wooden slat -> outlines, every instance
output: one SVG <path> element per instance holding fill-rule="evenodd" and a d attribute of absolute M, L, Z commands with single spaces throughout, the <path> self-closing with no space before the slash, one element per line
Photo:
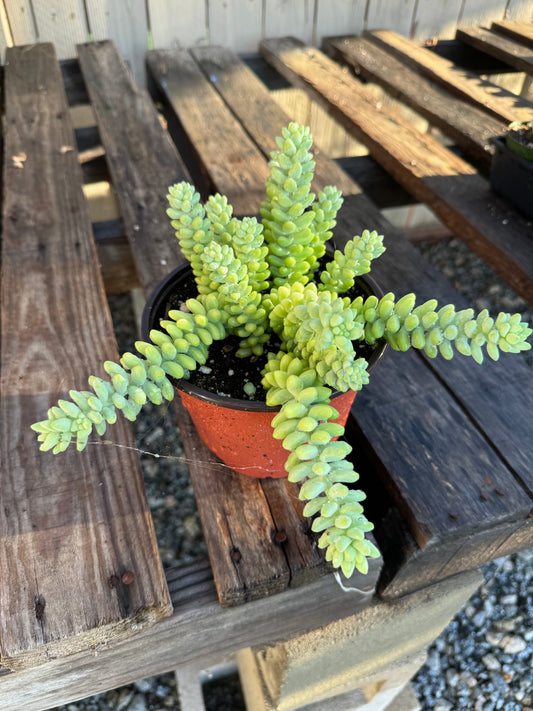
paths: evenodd
<path fill-rule="evenodd" d="M 73 132 L 57 62 L 51 44 L 9 49 L 6 70 L 6 149 L 2 259 L 2 393 L 0 412 L 2 450 L 0 532 L 0 600 L 0 627 L 2 664 L 20 669 L 87 648 L 127 633 L 133 626 L 153 623 L 171 610 L 137 456 L 128 450 L 102 446 L 57 456 L 39 452 L 29 424 L 42 419 L 67 386 L 84 389 L 87 375 L 98 370 L 101 359 L 117 357 L 112 327 L 100 277 L 82 188 Z M 119 442 L 133 447 L 131 429 L 120 423 L 114 435 Z M 134 573 L 133 585 L 122 584 L 121 577 L 127 571 Z"/>
<path fill-rule="evenodd" d="M 533 24 L 529 22 L 514 20 L 507 20 L 505 21 L 497 21 L 492 23 L 491 28 L 493 31 L 510 37 L 515 41 L 533 48 Z"/>
<path fill-rule="evenodd" d="M 306 587 L 304 605 L 302 589 L 289 589 L 272 598 L 263 598 L 244 608 L 220 609 L 208 564 L 193 563 L 166 571 L 175 613 L 151 628 L 143 627 L 135 634 L 109 645 L 104 644 L 87 653 L 80 653 L 65 660 L 51 659 L 42 667 L 0 677 L 0 695 L 2 699 L 2 711 L 38 711 L 64 704 L 144 678 L 171 671 L 182 665 L 195 665 L 208 668 L 243 647 L 269 643 L 311 630 L 357 613 L 368 605 L 368 592 L 373 586 L 363 583 L 362 592 L 343 592 L 332 576 L 323 577 Z M 375 578 L 375 567 L 367 578 Z"/>
<path fill-rule="evenodd" d="M 122 2 L 108 2 L 108 0 L 84 0 L 87 11 L 90 31 L 93 39 L 98 41 L 110 39 L 118 49 L 125 60 L 139 87 L 145 87 L 144 54 L 148 46 L 148 28 L 146 10 L 146 0 L 126 0 Z"/>
<path fill-rule="evenodd" d="M 474 48 L 491 55 L 503 61 L 519 70 L 533 75 L 533 48 L 529 49 L 522 44 L 480 27 L 473 28 L 459 28 L 456 33 L 456 38 Z"/>
<path fill-rule="evenodd" d="M 533 252 L 531 248 L 532 224 L 513 211 L 501 200 L 492 194 L 488 182 L 479 176 L 473 167 L 449 151 L 430 135 L 420 133 L 407 122 L 382 106 L 376 107 L 376 101 L 360 82 L 348 75 L 335 63 L 319 51 L 288 38 L 262 42 L 261 47 L 264 56 L 283 74 L 295 83 L 303 87 L 321 103 L 358 139 L 366 144 L 374 158 L 401 184 L 421 201 L 426 203 L 452 231 L 481 256 L 519 293 L 533 303 Z"/>
<path fill-rule="evenodd" d="M 524 99 L 474 74 L 457 67 L 450 61 L 394 32 L 377 30 L 364 34 L 374 43 L 395 54 L 407 65 L 444 87 L 449 91 L 506 123 L 518 120 L 531 120 L 533 116 L 533 105 Z"/>
<path fill-rule="evenodd" d="M 176 116 L 202 162 L 211 164 L 211 180 L 219 192 L 227 196 L 237 215 L 256 214 L 264 197 L 264 183 L 268 173 L 264 159 L 231 114 L 212 86 L 204 77 L 186 50 L 155 50 L 147 53 L 147 62 L 150 73 L 169 103 L 174 107 Z"/>
<path fill-rule="evenodd" d="M 111 41 L 78 46 L 79 60 L 94 111 L 97 117 L 100 137 L 105 148 L 107 161 L 124 222 L 124 229 L 130 241 L 139 276 L 145 290 L 149 293 L 165 275 L 184 260 L 165 212 L 168 186 L 188 178 L 188 173 L 174 145 L 162 127 L 156 110 L 147 94 L 135 86 L 123 61 Z M 121 96 L 121 102 L 113 101 L 113 96 Z"/>
<path fill-rule="evenodd" d="M 114 187 L 124 215 L 124 227 L 130 241 L 143 287 L 148 291 L 182 259 L 165 211 L 167 186 L 183 178 L 183 166 L 153 110 L 148 108 L 148 99 L 131 85 L 112 44 L 80 46 L 80 61 L 105 148 Z M 217 460 L 200 441 L 183 407 L 177 403 L 177 413 L 205 531 L 222 604 L 230 605 L 249 600 L 266 593 L 276 592 L 298 581 L 300 570 L 315 569 L 315 576 L 326 572 L 322 555 L 318 556 L 309 537 L 302 534 L 301 550 L 307 552 L 289 566 L 284 549 L 293 545 L 292 535 L 287 545 L 281 547 L 273 541 L 273 534 L 296 514 L 292 512 L 299 503 L 288 499 L 273 514 L 267 497 L 260 492 L 256 501 L 250 502 L 251 493 L 258 485 L 222 468 Z M 242 165 L 236 142 L 213 145 L 208 136 L 203 140 L 193 122 L 192 130 L 201 150 L 211 149 L 217 166 L 224 166 L 225 151 L 229 152 L 229 164 L 233 161 L 234 179 L 226 168 L 214 172 L 231 195 L 241 195 L 241 208 L 246 209 L 243 179 L 236 167 Z M 202 82 L 222 106 L 219 99 L 197 68 L 188 100 L 192 116 L 208 115 L 211 110 L 212 121 L 202 125 L 209 131 L 219 124 L 229 136 L 236 122 L 226 109 L 225 124 L 221 124 L 207 102 Z M 236 139 L 247 141 L 253 151 L 247 154 L 251 161 L 245 180 L 259 182 L 253 168 L 256 164 L 262 181 L 266 172 L 266 162 L 240 128 Z M 173 76 L 165 72 L 165 81 L 172 88 Z M 256 516 L 247 518 L 246 509 L 255 510 Z M 294 546 L 298 541 L 300 532 L 294 532 Z M 115 95 L 121 95 L 121 103 L 113 100 Z M 234 560 L 235 548 L 239 551 L 238 561 Z M 224 492 L 223 482 L 227 483 L 229 490 Z M 219 534 L 219 523 L 225 533 Z M 254 209 L 259 209 L 258 197 Z"/>
<path fill-rule="evenodd" d="M 475 158 L 490 166 L 494 149 L 490 141 L 492 137 L 503 134 L 507 123 L 487 115 L 482 111 L 456 98 L 451 94 L 435 85 L 391 55 L 364 38 L 346 37 L 337 39 L 327 45 L 325 51 L 335 59 L 349 64 L 355 71 L 356 75 L 377 83 L 384 87 L 388 93 L 410 106 L 449 136 Z"/>
<path fill-rule="evenodd" d="M 531 506 L 523 496 L 524 488 L 533 488 L 527 459 L 533 455 L 530 419 L 525 415 L 533 405 L 533 387 L 523 388 L 531 381 L 529 369 L 516 358 L 510 362 L 505 374 L 495 367 L 481 368 L 471 361 L 458 359 L 449 363 L 436 360 L 429 364 L 452 392 L 456 376 L 471 382 L 470 388 L 459 387 L 455 395 L 465 412 L 459 412 L 447 393 L 428 370 L 417 384 L 416 369 L 426 367 L 415 357 L 412 361 L 412 403 L 405 406 L 404 420 L 395 416 L 399 401 L 410 403 L 409 397 L 391 397 L 388 378 L 404 382 L 405 365 L 401 354 L 377 369 L 371 381 L 384 377 L 383 402 L 389 401 L 390 410 L 387 427 L 393 433 L 392 441 L 401 441 L 410 417 L 417 435 L 408 437 L 411 450 L 402 458 L 396 458 L 395 449 L 373 430 L 371 414 L 365 427 L 367 435 L 355 449 L 357 462 L 361 451 L 383 446 L 383 460 L 390 469 L 383 477 L 395 494 L 395 502 L 405 514 L 420 544 L 437 551 L 427 562 L 426 580 L 439 577 L 438 546 L 445 541 L 445 557 L 439 560 L 443 569 L 453 547 L 460 548 L 462 535 L 469 527 L 484 529 L 487 536 L 492 523 L 502 517 L 506 522 L 500 541 L 513 540 Z M 386 234 L 387 251 L 372 270 L 385 289 L 393 288 L 400 294 L 414 288 L 424 300 L 436 294 L 445 301 L 456 302 L 460 308 L 464 303 L 440 274 L 430 267 L 420 255 L 381 214 L 345 175 L 341 182 L 348 196 L 335 232 L 337 245 L 369 226 Z M 194 49 L 194 56 L 204 72 L 266 156 L 272 148 L 269 127 L 286 124 L 289 118 L 273 100 L 266 88 L 248 68 L 229 50 L 213 46 Z M 448 473 L 454 466 L 443 442 L 461 442 L 460 449 L 470 461 L 460 463 L 474 486 L 483 487 L 487 461 L 498 473 L 499 485 L 513 494 L 504 503 L 495 496 L 482 506 L 467 495 L 456 522 L 437 507 L 453 506 L 464 483 L 460 475 L 455 487 L 449 486 Z M 385 562 L 398 574 L 399 561 L 420 553 L 415 542 L 404 548 L 393 538 Z M 319 151 L 316 157 L 318 184 L 334 183 L 339 177 L 339 167 Z M 433 425 L 426 414 L 434 396 L 444 405 L 437 404 L 439 435 L 432 434 Z M 377 508 L 386 521 L 390 511 L 383 502 L 383 494 L 371 488 L 374 474 L 368 482 Z M 418 482 L 428 477 L 427 490 L 439 504 L 433 512 Z M 357 418 L 366 411 L 363 391 L 356 398 L 353 411 Z M 509 402 L 510 411 L 497 411 L 498 423 L 493 418 L 492 401 Z M 502 458 L 495 457 L 490 440 L 493 436 L 499 443 Z M 463 554 L 455 571 L 468 569 L 469 559 Z M 406 575 L 412 590 L 417 586 L 417 577 Z M 516 486 L 513 469 L 518 471 L 523 485 Z M 417 573 L 424 567 L 424 555 L 417 559 Z M 441 445 L 433 447 L 432 438 L 441 437 Z M 388 544 L 385 524 L 382 542 Z M 378 470 L 386 470 L 383 462 L 379 462 Z M 476 420 L 479 431 L 470 423 Z M 497 395 L 493 389 L 502 387 Z"/>
<path fill-rule="evenodd" d="M 31 0 L 31 15 L 35 20 L 39 41 L 52 42 L 59 59 L 75 57 L 75 45 L 88 39 L 88 33 L 83 0 L 61 0 L 61 3 L 51 3 L 46 0 Z"/>

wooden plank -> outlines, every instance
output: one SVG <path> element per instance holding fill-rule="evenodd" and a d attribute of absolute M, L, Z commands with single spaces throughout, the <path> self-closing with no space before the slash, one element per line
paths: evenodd
<path fill-rule="evenodd" d="M 282 36 L 289 33 L 308 43 L 314 43 L 316 34 L 316 0 L 265 0 L 264 30 L 262 37 L 273 37 Z M 230 46 L 237 51 L 242 51 L 238 45 Z M 258 41 L 256 42 L 255 51 L 257 50 Z"/>
<path fill-rule="evenodd" d="M 211 0 L 208 4 L 208 15 L 209 41 L 216 44 L 223 44 L 241 52 L 256 52 L 260 39 L 264 36 L 263 19 L 263 0 L 228 0 L 221 2 Z"/>
<path fill-rule="evenodd" d="M 426 118 L 432 125 L 436 126 L 474 157 L 490 168 L 494 148 L 490 142 L 491 137 L 503 134 L 506 124 L 502 121 L 487 115 L 481 110 L 456 98 L 448 92 L 438 87 L 365 38 L 345 37 L 334 40 L 325 47 L 327 54 L 338 61 L 344 62 L 354 69 L 356 75 L 377 83 L 384 87 L 388 93 L 402 101 Z"/>
<path fill-rule="evenodd" d="M 99 133 L 106 152 L 108 165 L 122 213 L 126 233 L 132 245 L 135 263 L 144 289 L 149 292 L 166 274 L 184 260 L 165 212 L 168 186 L 188 178 L 188 173 L 173 143 L 161 126 L 157 112 L 147 94 L 134 85 L 122 59 L 111 42 L 84 44 L 78 48 L 81 68 L 98 122 Z M 120 95 L 120 103 L 111 99 Z"/>
<path fill-rule="evenodd" d="M 9 49 L 6 70 L 6 145 L 4 223 L 2 250 L 2 395 L 0 409 L 2 448 L 0 529 L 2 538 L 0 553 L 2 607 L 0 611 L 2 664 L 14 668 L 25 668 L 126 634 L 136 625 L 150 625 L 171 610 L 137 456 L 128 450 L 101 446 L 58 457 L 39 452 L 29 429 L 63 393 L 65 383 L 83 389 L 88 373 L 97 372 L 102 358 L 116 358 L 112 326 L 99 274 L 75 150 L 63 150 L 75 142 L 58 66 L 51 44 Z M 127 446 L 134 446 L 131 430 L 120 422 L 114 436 Z M 134 583 L 129 586 L 120 581 L 126 570 L 134 573 Z M 33 328 L 21 329 L 31 319 Z"/>
<path fill-rule="evenodd" d="M 491 55 L 528 74 L 533 74 L 533 48 L 529 49 L 522 44 L 480 27 L 476 28 L 459 28 L 456 33 L 456 38 L 461 41 L 481 51 Z"/>
<path fill-rule="evenodd" d="M 188 0 L 148 0 L 148 9 L 152 46 L 158 48 L 188 47 L 206 43 L 208 39 L 208 33 L 206 7 L 205 3 L 192 3 Z"/>
<path fill-rule="evenodd" d="M 327 576 L 310 584 L 306 589 L 306 601 L 302 605 L 302 589 L 289 589 L 275 597 L 259 600 L 247 606 L 245 612 L 242 608 L 220 609 L 208 564 L 197 562 L 167 571 L 168 584 L 174 608 L 173 614 L 152 627 L 139 627 L 137 634 L 97 647 L 89 652 L 74 655 L 65 660 L 51 659 L 42 667 L 0 677 L 0 693 L 2 697 L 2 711 L 36 711 L 67 703 L 132 682 L 192 664 L 206 668 L 218 663 L 228 655 L 244 647 L 271 642 L 313 629 L 357 613 L 367 605 L 368 592 L 346 594 L 337 584 L 333 576 Z M 364 590 L 371 591 L 371 587 L 364 584 Z"/>
<path fill-rule="evenodd" d="M 30 2 L 29 0 L 4 0 L 4 4 L 12 36 L 13 44 L 18 45 L 33 44 L 37 39 L 37 35 Z"/>
<path fill-rule="evenodd" d="M 262 42 L 262 53 L 282 74 L 304 88 L 320 102 L 357 138 L 366 144 L 374 158 L 401 184 L 421 201 L 426 203 L 448 227 L 489 263 L 515 290 L 531 302 L 533 298 L 533 257 L 530 238 L 533 231 L 530 223 L 513 211 L 501 200 L 492 195 L 488 182 L 479 176 L 471 165 L 454 155 L 428 134 L 422 134 L 381 105 L 377 109 L 375 100 L 360 83 L 319 51 L 287 38 Z"/>
<path fill-rule="evenodd" d="M 101 41 L 111 39 L 125 60 L 138 86 L 142 88 L 145 84 L 144 54 L 148 46 L 148 27 L 145 0 L 123 0 L 119 2 L 109 2 L 105 0 L 84 0 L 87 11 L 90 32 L 92 40 Z"/>
<path fill-rule="evenodd" d="M 393 32 L 387 31 L 375 31 L 364 34 L 374 43 L 395 54 L 407 65 L 444 87 L 452 93 L 473 104 L 506 123 L 517 120 L 531 120 L 533 116 L 533 105 L 524 99 L 473 74 L 457 67 L 450 61 Z"/>
<path fill-rule="evenodd" d="M 227 196 L 237 215 L 257 214 L 264 195 L 264 183 L 269 171 L 263 157 L 234 118 L 211 84 L 205 78 L 187 51 L 181 50 L 155 50 L 147 53 L 147 64 L 151 75 L 170 104 L 202 163 L 210 166 L 212 183 L 219 192 Z"/>
<path fill-rule="evenodd" d="M 364 30 L 365 16 L 366 0 L 318 0 L 316 16 L 316 42 L 319 46 L 323 38 L 335 35 L 349 33 L 358 34 Z"/>
<path fill-rule="evenodd" d="M 406 36 L 410 35 L 412 28 L 412 19 L 417 4 L 415 0 L 398 0 L 392 4 L 389 0 L 372 0 L 368 5 L 366 12 L 366 27 L 372 29 L 377 28 L 392 29 Z"/>
<path fill-rule="evenodd" d="M 430 2 L 422 2 L 417 4 L 413 18 L 410 36 L 415 39 L 421 42 L 427 41 L 432 42 L 436 37 L 441 40 L 454 38 L 457 26 L 457 22 L 461 8 L 463 4 L 463 0 L 444 0 L 438 3 Z"/>
<path fill-rule="evenodd" d="M 53 43 L 59 59 L 73 58 L 76 54 L 75 45 L 88 39 L 88 31 L 83 0 L 63 0 L 59 3 L 51 3 L 47 0 L 32 0 L 31 4 L 33 16 L 35 20 L 39 41 L 47 41 Z"/>
<path fill-rule="evenodd" d="M 530 0 L 510 0 L 507 5 L 505 16 L 505 20 L 516 20 L 529 22 L 533 21 L 533 9 Z"/>
<path fill-rule="evenodd" d="M 446 403 L 439 418 L 439 435 L 443 442 L 461 441 L 460 451 L 469 451 L 468 438 L 473 437 L 480 447 L 465 456 L 473 458 L 466 468 L 477 486 L 482 487 L 487 467 L 480 462 L 489 460 L 503 478 L 498 485 L 515 493 L 503 503 L 495 498 L 483 507 L 466 497 L 460 520 L 447 519 L 428 505 L 420 491 L 419 480 L 429 476 L 431 482 L 426 488 L 444 508 L 457 500 L 457 492 L 463 485 L 462 479 L 453 489 L 447 480 L 449 468 L 453 468 L 445 446 L 432 447 L 431 424 L 425 420 L 430 402 L 406 407 L 405 417 L 420 418 L 415 427 L 417 436 L 409 439 L 412 454 L 397 460 L 394 446 L 384 443 L 383 461 L 373 462 L 372 474 L 363 482 L 363 488 L 372 493 L 367 502 L 377 514 L 376 519 L 386 521 L 397 505 L 404 512 L 419 542 L 435 552 L 442 541 L 446 541 L 446 558 L 440 559 L 440 569 L 450 557 L 449 549 L 461 547 L 461 531 L 477 521 L 473 526 L 490 529 L 492 521 L 502 517 L 507 520 L 505 532 L 500 529 L 503 540 L 512 539 L 529 512 L 530 504 L 523 501 L 523 488 L 533 488 L 528 461 L 530 455 L 531 425 L 526 414 L 533 405 L 533 386 L 524 389 L 524 383 L 531 383 L 530 370 L 515 357 L 506 372 L 480 368 L 471 361 L 452 361 L 458 371 L 451 372 L 449 362 L 431 361 L 430 365 L 446 383 L 468 416 L 458 413 L 439 383 L 423 386 L 415 397 L 424 399 L 429 392 Z M 425 300 L 437 294 L 445 301 L 456 302 L 459 309 L 464 303 L 440 274 L 429 266 L 421 256 L 376 209 L 353 183 L 345 189 L 348 196 L 335 232 L 337 245 L 370 225 L 387 235 L 387 251 L 373 269 L 380 283 L 401 293 L 414 288 Z M 215 47 L 194 49 L 194 55 L 205 73 L 266 156 L 272 148 L 269 127 L 284 124 L 289 120 L 257 77 L 229 50 Z M 407 559 L 421 553 L 414 540 L 403 547 L 393 535 L 388 541 L 385 532 L 381 541 L 393 551 L 384 561 L 397 572 Z M 316 155 L 318 184 L 334 183 L 339 176 L 338 167 L 320 152 Z M 361 454 L 382 441 L 381 433 L 371 432 L 372 418 L 369 414 L 368 436 L 358 439 L 355 449 L 357 463 Z M 395 495 L 395 504 L 384 504 L 383 485 L 374 486 L 376 470 L 383 473 L 383 479 Z M 385 366 L 392 369 L 391 380 L 404 381 L 404 364 L 401 355 Z M 393 413 L 388 419 L 386 430 L 395 431 L 400 441 L 406 429 Z M 493 401 L 509 403 L 514 412 L 497 411 L 500 422 L 493 421 Z M 366 410 L 362 392 L 357 396 L 353 411 L 356 417 Z M 454 380 L 462 371 L 471 388 L 454 388 Z M 398 409 L 398 398 L 385 389 L 383 400 L 389 399 L 392 413 Z M 424 363 L 413 360 L 413 391 L 417 392 L 416 368 L 424 368 Z M 490 439 L 497 439 L 505 465 L 495 456 Z M 437 580 L 441 571 L 435 564 L 436 554 L 431 561 L 431 572 Z M 479 432 L 470 426 L 473 419 L 486 439 L 484 443 L 479 439 Z M 521 487 L 514 480 L 513 469 L 520 471 Z M 464 570 L 469 568 L 468 558 L 464 555 L 460 560 Z M 495 386 L 503 388 L 498 394 L 490 391 Z M 408 579 L 411 585 L 417 585 L 415 576 Z M 371 379 L 379 378 L 381 365 Z M 427 468 L 428 461 L 432 472 L 441 472 L 436 477 Z M 409 397 L 399 397 L 402 402 L 409 402 Z M 349 182 L 344 175 L 343 188 Z M 444 417 L 445 408 L 451 416 Z M 488 394 L 480 397 L 478 391 Z"/>
<path fill-rule="evenodd" d="M 464 0 L 458 20 L 458 26 L 484 26 L 488 24 L 493 20 L 503 19 L 505 15 L 508 0 L 493 0 L 489 3 L 484 0 Z"/>
<path fill-rule="evenodd" d="M 533 26 L 531 22 L 520 21 L 516 20 L 504 20 L 506 21 L 492 22 L 491 29 L 495 32 L 502 34 L 511 38 L 515 41 L 525 45 L 529 47 L 533 47 Z"/>

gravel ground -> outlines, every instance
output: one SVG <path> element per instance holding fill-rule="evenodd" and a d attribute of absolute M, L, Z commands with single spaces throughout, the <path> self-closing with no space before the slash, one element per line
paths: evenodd
<path fill-rule="evenodd" d="M 427 662 L 412 682 L 424 711 L 448 711 L 453 709 L 523 711 L 533 708 L 533 550 L 494 561 L 483 568 L 485 583 L 429 649 Z M 141 455 L 149 501 L 155 524 L 164 566 L 206 555 L 206 549 L 178 434 L 166 406 L 147 408 L 135 427 L 139 449 L 169 457 L 156 459 L 148 454 Z M 419 244 L 420 251 L 479 309 L 521 311 L 533 323 L 533 313 L 520 298 L 501 282 L 490 269 L 457 239 L 430 244 Z M 180 708 L 173 674 L 165 674 L 61 707 L 61 711 L 155 711 Z M 241 711 L 244 707 L 237 676 L 212 680 L 203 687 L 208 711 Z M 130 350 L 136 337 L 132 329 L 133 318 L 129 296 L 121 295 L 110 299 L 121 351 Z M 532 351 L 526 354 L 527 363 L 533 368 Z"/>

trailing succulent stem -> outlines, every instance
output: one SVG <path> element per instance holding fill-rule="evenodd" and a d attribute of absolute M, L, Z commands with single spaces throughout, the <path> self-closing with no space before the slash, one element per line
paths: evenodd
<path fill-rule="evenodd" d="M 69 391 L 71 400 L 59 400 L 57 405 L 48 410 L 48 419 L 32 425 L 38 436 L 43 451 L 52 450 L 54 454 L 65 451 L 71 442 L 75 441 L 79 451 L 83 450 L 94 427 L 99 435 L 105 434 L 107 424 L 113 424 L 117 418 L 116 409 L 120 410 L 127 419 L 134 421 L 147 400 L 160 405 L 163 399 L 172 400 L 174 396 L 174 387 L 168 378 L 187 378 L 197 365 L 205 363 L 209 346 L 213 341 L 223 339 L 226 332 L 215 302 L 208 309 L 195 299 L 190 299 L 186 302 L 190 312 L 170 311 L 168 320 L 161 321 L 160 326 L 165 332 L 153 329 L 150 334 L 151 343 L 140 341 L 135 344 L 139 356 L 128 352 L 120 358 L 120 364 L 109 361 L 104 362 L 104 369 L 111 379 L 105 380 L 95 376 L 89 376 L 90 391 Z"/>
<path fill-rule="evenodd" d="M 320 379 L 309 363 L 288 353 L 280 353 L 268 360 L 263 381 L 267 390 L 267 404 L 282 407 L 272 421 L 274 439 L 283 439 L 283 447 L 290 452 L 285 466 L 289 481 L 301 483 L 299 498 L 308 502 L 304 508 L 304 516 L 317 516 L 312 525 L 312 531 L 323 532 L 318 543 L 319 547 L 326 548 L 326 559 L 350 578 L 355 568 L 366 574 L 368 569 L 367 557 L 379 557 L 379 551 L 364 535 L 374 528 L 364 515 L 361 503 L 366 497 L 362 491 L 349 488 L 345 484 L 354 484 L 360 477 L 346 457 L 352 449 L 349 444 L 336 438 L 344 434 L 344 426 L 333 421 L 340 415 L 330 404 L 331 389 L 320 384 Z"/>
<path fill-rule="evenodd" d="M 170 378 L 189 378 L 191 371 L 206 361 L 211 343 L 232 334 L 241 340 L 236 356 L 261 356 L 273 333 L 280 340 L 279 352 L 270 353 L 262 374 L 267 404 L 281 407 L 272 420 L 273 434 L 288 452 L 286 467 L 290 481 L 300 483 L 305 516 L 314 516 L 313 530 L 322 532 L 319 542 L 329 560 L 349 577 L 355 568 L 366 573 L 368 559 L 379 552 L 365 536 L 373 527 L 363 514 L 364 493 L 351 487 L 359 478 L 347 456 L 352 447 L 341 439 L 345 428 L 335 421 L 339 415 L 330 402 L 333 392 L 359 391 L 368 381 L 368 363 L 360 354 L 360 344 L 386 340 L 395 350 L 422 349 L 430 357 L 452 358 L 455 350 L 481 363 L 485 352 L 493 359 L 498 359 L 500 351 L 515 353 L 531 348 L 527 340 L 532 331 L 518 314 L 500 313 L 494 320 L 485 309 L 476 316 L 471 308 L 456 311 L 452 304 L 439 307 L 435 299 L 416 305 L 416 295 L 350 296 L 356 278 L 370 271 L 371 261 L 384 253 L 383 236 L 368 230 L 350 240 L 324 264 L 326 242 L 331 236 L 342 201 L 340 191 L 330 185 L 315 196 L 310 189 L 314 169 L 309 128 L 291 123 L 276 140 L 278 149 L 272 153 L 260 223 L 255 217 L 236 218 L 225 196 L 212 195 L 204 205 L 194 187 L 184 181 L 169 188 L 167 212 L 184 256 L 190 261 L 198 291 L 197 298 L 187 300 L 185 311 L 172 311 L 150 335 L 151 343 L 137 342 L 138 355 L 125 352 L 119 363 L 105 362 L 104 369 L 110 378 L 89 377 L 90 391 L 70 391 L 71 401 L 61 400 L 48 411 L 48 419 L 33 425 L 43 450 L 63 452 L 73 440 L 82 451 L 94 427 L 100 436 L 116 419 L 118 409 L 132 421 L 147 400 L 157 404 L 174 397 Z M 245 391 L 251 398 L 254 385 L 247 382 Z"/>

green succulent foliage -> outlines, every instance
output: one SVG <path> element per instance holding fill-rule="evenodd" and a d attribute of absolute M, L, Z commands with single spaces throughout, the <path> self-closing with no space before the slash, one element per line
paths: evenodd
<path fill-rule="evenodd" d="M 527 340 L 533 331 L 521 318 L 520 314 L 499 313 L 495 320 L 485 308 L 476 317 L 472 308 L 455 311 L 454 305 L 448 304 L 437 310 L 438 304 L 437 300 L 429 300 L 415 307 L 416 297 L 411 292 L 396 302 L 394 294 L 389 293 L 379 299 L 375 296 L 368 297 L 361 306 L 365 329 L 365 339 L 369 344 L 382 337 L 396 350 L 406 351 L 411 347 L 424 350 L 429 357 L 434 358 L 439 354 L 449 360 L 454 356 L 454 348 L 463 355 L 470 356 L 480 365 L 483 361 L 483 347 L 492 360 L 499 360 L 499 352 L 517 353 L 531 348 Z"/>
<path fill-rule="evenodd" d="M 32 425 L 32 429 L 39 433 L 40 449 L 44 451 L 52 450 L 54 454 L 65 451 L 74 440 L 79 451 L 83 450 L 94 427 L 100 436 L 105 433 L 107 424 L 113 424 L 116 420 L 118 408 L 128 420 L 134 421 L 147 400 L 160 405 L 163 399 L 171 401 L 174 395 L 174 388 L 168 377 L 188 378 L 191 370 L 206 362 L 209 345 L 215 340 L 224 339 L 226 332 L 222 317 L 215 300 L 207 298 L 208 308 L 193 298 L 186 302 L 190 312 L 169 311 L 169 319 L 161 322 L 160 326 L 165 332 L 153 329 L 150 333 L 151 343 L 140 341 L 135 344 L 138 355 L 127 352 L 120 358 L 120 364 L 109 361 L 104 362 L 104 369 L 111 379 L 107 381 L 95 376 L 89 376 L 90 391 L 69 391 L 71 400 L 59 400 L 57 405 L 48 410 L 47 419 Z"/>
<path fill-rule="evenodd" d="M 331 389 L 321 384 L 321 379 L 307 361 L 290 353 L 279 353 L 268 361 L 262 383 L 267 389 L 267 404 L 282 406 L 272 421 L 274 439 L 283 439 L 283 447 L 290 452 L 285 466 L 289 481 L 301 483 L 299 498 L 308 502 L 304 508 L 304 516 L 315 516 L 312 531 L 323 533 L 318 542 L 319 547 L 326 548 L 326 559 L 350 578 L 355 568 L 364 574 L 368 571 L 368 557 L 379 557 L 379 551 L 364 535 L 374 528 L 364 515 L 361 503 L 366 497 L 363 492 L 345 485 L 355 483 L 359 477 L 351 462 L 346 459 L 351 450 L 350 444 L 336 438 L 344 434 L 344 427 L 334 421 L 340 414 L 330 405 Z"/>
<path fill-rule="evenodd" d="M 260 223 L 253 217 L 236 218 L 226 197 L 214 194 L 204 204 L 195 188 L 184 181 L 169 188 L 167 212 L 184 255 L 191 263 L 199 297 L 186 301 L 187 311 L 172 311 L 150 335 L 151 343 L 136 342 L 137 354 L 125 353 L 119 363 L 105 362 L 107 380 L 91 375 L 87 391 L 70 390 L 71 400 L 61 400 L 49 410 L 47 419 L 32 426 L 44 451 L 64 452 L 72 441 L 82 451 L 93 429 L 101 436 L 117 417 L 117 409 L 132 421 L 147 400 L 157 404 L 173 398 L 174 390 L 169 378 L 188 378 L 198 364 L 205 364 L 210 344 L 231 334 L 241 338 L 237 356 L 261 355 L 271 333 L 277 334 L 281 344 L 279 353 L 269 353 L 262 380 L 268 405 L 281 407 L 272 421 L 273 435 L 288 452 L 286 467 L 290 481 L 298 482 L 306 516 L 315 516 L 312 529 L 322 533 L 318 545 L 326 550 L 326 557 L 349 578 L 355 568 L 364 573 L 368 568 L 367 558 L 379 555 L 377 550 L 365 536 L 373 527 L 363 514 L 364 493 L 351 487 L 359 478 L 348 458 L 351 446 L 341 439 L 345 429 L 335 421 L 339 414 L 330 403 L 332 391 L 360 390 L 368 381 L 368 362 L 358 355 L 358 343 L 385 340 L 396 350 L 421 349 L 429 356 L 451 358 L 456 351 L 481 363 L 485 353 L 497 360 L 501 351 L 515 353 L 531 348 L 527 340 L 533 331 L 517 314 L 500 313 L 494 320 L 485 309 L 476 316 L 471 308 L 456 311 L 454 305 L 439 306 L 434 299 L 417 305 L 415 295 L 351 298 L 345 294 L 352 288 L 357 277 L 370 271 L 371 261 L 384 253 L 383 236 L 366 229 L 334 254 L 319 276 L 315 275 L 343 200 L 339 189 L 329 186 L 315 195 L 310 191 L 314 168 L 309 129 L 291 122 L 277 139 L 278 150 L 272 153 Z M 254 385 L 248 384 L 248 395 L 254 398 Z"/>
<path fill-rule="evenodd" d="M 357 236 L 347 242 L 343 251 L 336 250 L 333 259 L 325 265 L 325 270 L 321 273 L 319 289 L 324 289 L 336 293 L 342 293 L 352 288 L 355 282 L 355 278 L 371 271 L 371 261 L 379 257 L 385 250 L 383 243 L 383 236 L 374 231 L 364 230 L 361 236 Z"/>

